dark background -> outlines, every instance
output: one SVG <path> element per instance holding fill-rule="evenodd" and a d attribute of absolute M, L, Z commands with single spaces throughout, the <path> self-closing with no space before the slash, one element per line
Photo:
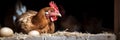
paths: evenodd
<path fill-rule="evenodd" d="M 113 28 L 114 20 L 114 0 L 96 0 L 98 1 L 94 0 L 67 0 L 69 1 L 65 0 L 53 0 L 55 1 L 57 5 L 62 5 L 64 8 L 66 13 L 64 14 L 67 15 L 71 15 L 75 16 L 78 20 L 82 21 L 83 17 L 84 14 L 88 16 L 88 18 L 91 17 L 97 17 L 99 20 L 99 18 L 103 20 L 103 25 L 102 26 L 104 27 L 113 29 L 114 27 Z M 6 26 L 4 24 L 5 17 L 11 14 L 12 14 L 11 12 L 10 14 L 8 9 L 13 10 L 15 6 L 15 4 L 17 0 L 2 0 L 4 1 L 0 1 L 0 22 L 2 26 Z M 27 6 L 27 9 L 39 11 L 38 10 L 44 7 L 49 6 L 48 3 L 52 0 L 20 0 L 24 3 L 22 4 Z"/>

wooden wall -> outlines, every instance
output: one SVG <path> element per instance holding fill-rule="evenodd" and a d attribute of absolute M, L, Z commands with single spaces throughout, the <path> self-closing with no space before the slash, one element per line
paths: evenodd
<path fill-rule="evenodd" d="M 120 33 L 119 35 L 120 29 L 120 0 L 114 0 L 114 31 L 116 34 L 117 36 L 118 34 L 117 38 L 118 36 L 118 40 L 120 40 L 120 35 L 119 37 Z"/>

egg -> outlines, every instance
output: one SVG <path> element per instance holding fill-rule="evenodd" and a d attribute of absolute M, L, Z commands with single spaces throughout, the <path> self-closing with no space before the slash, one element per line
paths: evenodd
<path fill-rule="evenodd" d="M 13 35 L 14 33 L 12 29 L 8 27 L 4 27 L 0 29 L 0 35 L 3 37 L 8 37 Z"/>
<path fill-rule="evenodd" d="M 38 31 L 34 30 L 33 30 L 29 32 L 28 35 L 33 36 L 39 36 L 40 34 Z"/>

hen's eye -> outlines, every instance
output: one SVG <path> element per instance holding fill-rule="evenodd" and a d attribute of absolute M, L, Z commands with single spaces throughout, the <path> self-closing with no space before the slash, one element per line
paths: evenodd
<path fill-rule="evenodd" d="M 45 12 L 45 14 L 48 14 L 48 12 Z"/>

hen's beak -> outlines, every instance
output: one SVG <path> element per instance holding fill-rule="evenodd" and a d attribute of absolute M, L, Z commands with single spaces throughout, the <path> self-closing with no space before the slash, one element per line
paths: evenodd
<path fill-rule="evenodd" d="M 59 17 L 63 17 L 62 16 L 59 12 L 58 15 Z"/>

